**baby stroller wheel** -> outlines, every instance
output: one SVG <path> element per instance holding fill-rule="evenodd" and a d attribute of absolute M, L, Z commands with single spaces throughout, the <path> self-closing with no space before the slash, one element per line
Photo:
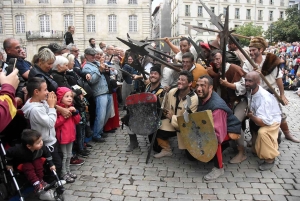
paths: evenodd
<path fill-rule="evenodd" d="M 8 198 L 8 193 L 6 187 L 2 182 L 0 185 L 0 200 L 4 200 Z"/>

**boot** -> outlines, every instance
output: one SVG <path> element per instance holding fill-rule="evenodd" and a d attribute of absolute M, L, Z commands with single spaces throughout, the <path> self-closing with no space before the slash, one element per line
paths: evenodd
<path fill-rule="evenodd" d="M 252 134 L 252 140 L 251 138 L 252 144 L 251 150 L 253 154 L 256 154 L 255 143 L 256 142 L 257 134 L 258 133 L 254 132 Z"/>
<path fill-rule="evenodd" d="M 291 141 L 294 142 L 299 143 L 300 141 L 300 140 L 295 137 L 290 133 L 287 122 L 285 121 L 283 121 L 280 126 L 281 129 L 284 134 L 286 139 Z"/>
<path fill-rule="evenodd" d="M 245 150 L 244 146 L 238 145 L 237 147 L 238 151 L 239 151 L 237 155 L 229 161 L 229 163 L 234 164 L 240 163 L 245 160 L 246 160 L 247 156 L 245 154 Z"/>
<path fill-rule="evenodd" d="M 130 144 L 128 146 L 126 150 L 126 152 L 130 152 L 134 150 L 134 149 L 138 147 L 138 143 L 136 134 L 129 134 L 130 140 Z"/>
<path fill-rule="evenodd" d="M 162 149 L 160 153 L 154 155 L 155 158 L 161 158 L 167 156 L 172 156 L 172 151 L 168 140 L 164 140 L 160 138 L 157 138 L 158 145 L 161 147 L 162 147 Z"/>
<path fill-rule="evenodd" d="M 278 140 L 277 138 L 278 146 L 281 142 L 282 131 L 279 130 L 278 135 Z"/>

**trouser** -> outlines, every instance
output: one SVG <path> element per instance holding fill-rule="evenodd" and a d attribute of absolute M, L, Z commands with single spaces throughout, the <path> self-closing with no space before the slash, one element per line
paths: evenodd
<path fill-rule="evenodd" d="M 43 170 L 44 170 L 43 166 L 43 162 L 42 158 L 37 158 L 31 162 L 25 163 L 23 165 L 22 170 L 24 173 L 28 181 L 33 185 L 35 182 L 43 180 L 44 175 Z"/>
<path fill-rule="evenodd" d="M 101 136 L 103 133 L 103 128 L 106 123 L 110 117 L 111 115 L 111 110 L 113 102 L 112 99 L 112 95 L 110 94 L 105 94 L 95 97 L 96 110 L 96 114 L 93 131 L 94 131 L 93 137 L 96 138 L 101 138 Z"/>
<path fill-rule="evenodd" d="M 278 133 L 280 124 L 279 123 L 275 123 L 269 126 L 264 126 L 259 128 L 258 133 L 257 140 L 256 138 L 255 148 L 257 155 L 260 159 L 273 159 L 279 155 L 277 139 L 278 137 Z"/>
<path fill-rule="evenodd" d="M 235 116 L 237 117 L 240 122 L 244 122 L 243 121 L 245 118 L 246 117 L 245 110 L 247 107 L 247 102 L 245 97 L 244 99 L 243 99 L 238 103 L 234 109 L 234 111 L 233 111 Z M 241 130 L 241 134 L 239 139 L 237 140 L 237 144 L 240 146 L 244 146 L 244 138 L 245 140 L 244 132 L 245 131 Z"/>
<path fill-rule="evenodd" d="M 63 154 L 62 165 L 62 169 L 61 174 L 62 176 L 66 174 L 68 172 L 70 172 L 70 161 L 72 156 L 72 152 L 73 142 L 72 142 L 68 144 L 61 144 L 60 147 L 61 145 L 61 150 Z"/>
<path fill-rule="evenodd" d="M 60 176 L 62 167 L 62 161 L 61 157 L 59 153 L 59 145 L 57 141 L 56 143 L 50 146 L 47 146 L 50 152 L 51 152 L 52 160 L 56 168 L 56 174 L 57 172 L 58 176 Z M 50 170 L 46 169 L 46 170 L 50 172 Z"/>
<path fill-rule="evenodd" d="M 81 152 L 84 148 L 85 130 L 86 132 L 86 124 L 77 124 L 76 127 L 76 139 L 79 152 L 80 150 Z"/>
<path fill-rule="evenodd" d="M 217 152 L 216 153 L 213 159 L 214 164 L 214 168 L 215 167 L 220 169 L 221 168 L 223 168 L 223 162 L 222 153 L 228 146 L 229 148 L 229 141 L 223 141 L 223 143 L 222 144 L 218 144 Z"/>

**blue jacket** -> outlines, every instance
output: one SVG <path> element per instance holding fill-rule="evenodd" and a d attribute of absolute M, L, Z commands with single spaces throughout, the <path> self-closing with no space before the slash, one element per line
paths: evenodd
<path fill-rule="evenodd" d="M 99 70 L 98 66 L 100 66 L 99 62 L 94 63 L 90 62 L 86 62 L 82 70 L 83 73 L 92 75 L 91 76 L 91 80 L 87 82 L 90 84 L 90 85 L 93 91 L 93 96 L 96 97 L 100 95 L 106 94 L 109 93 L 109 90 L 107 82 L 105 77 L 103 73 L 102 75 Z"/>

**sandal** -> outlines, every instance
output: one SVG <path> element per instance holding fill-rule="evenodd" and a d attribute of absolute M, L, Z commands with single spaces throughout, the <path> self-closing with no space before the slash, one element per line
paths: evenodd
<path fill-rule="evenodd" d="M 77 177 L 77 175 L 73 173 L 69 172 L 66 174 L 70 175 L 68 176 L 74 179 L 78 178 Z"/>
<path fill-rule="evenodd" d="M 68 174 L 66 174 L 61 178 L 67 182 L 65 183 L 71 183 L 75 182 L 75 179 L 71 178 Z"/>

